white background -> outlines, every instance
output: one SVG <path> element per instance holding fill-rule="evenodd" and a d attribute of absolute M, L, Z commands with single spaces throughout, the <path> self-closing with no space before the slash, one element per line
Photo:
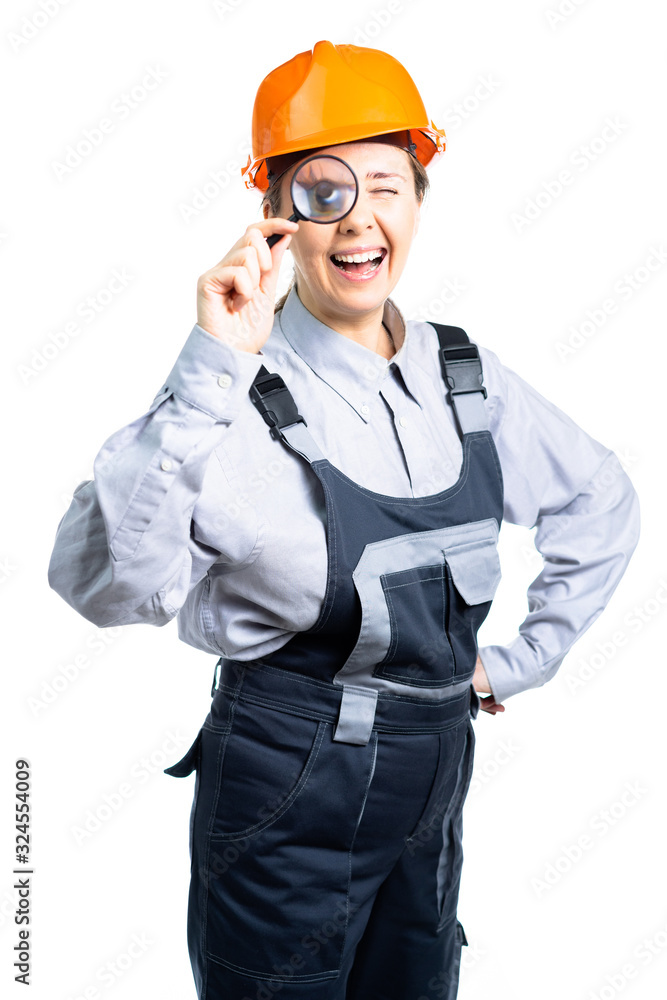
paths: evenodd
<path fill-rule="evenodd" d="M 188 747 L 207 711 L 214 659 L 179 643 L 175 625 L 97 631 L 50 590 L 45 576 L 55 531 L 77 483 L 91 477 L 94 455 L 109 434 L 146 411 L 195 321 L 196 282 L 259 216 L 259 199 L 241 181 L 255 92 L 266 72 L 322 39 L 379 47 L 396 56 L 413 75 L 432 119 L 447 132 L 447 153 L 431 172 L 432 188 L 410 264 L 393 296 L 406 314 L 462 326 L 620 456 L 641 497 L 644 536 L 608 608 L 546 686 L 507 700 L 505 714 L 478 716 L 475 776 L 465 808 L 465 859 L 459 913 L 468 937 L 459 995 L 464 1000 L 600 1000 L 663 997 L 667 980 L 667 884 L 665 858 L 664 628 L 667 579 L 663 510 L 665 266 L 653 252 L 666 250 L 663 8 L 646 0 L 447 2 L 400 0 L 335 5 L 238 0 L 226 4 L 115 0 L 40 3 L 13 1 L 2 9 L 3 203 L 0 213 L 4 486 L 2 532 L 3 663 L 0 876 L 0 976 L 9 997 L 27 995 L 13 980 L 14 924 L 12 786 L 15 758 L 28 757 L 33 773 L 32 1000 L 96 997 L 184 1000 L 195 996 L 186 947 L 187 833 L 194 778 L 178 781 L 161 774 Z M 501 534 L 504 579 L 480 642 L 510 642 L 526 612 L 525 588 L 539 570 L 529 532 L 505 526 Z M 59 179 L 56 165 L 106 116 L 114 129 Z M 132 277 L 90 323 L 77 310 L 89 295 L 102 302 L 114 269 Z M 131 793 L 104 823 L 83 839 L 75 831 L 124 784 Z M 164 78 L 128 113 L 116 110 L 151 69 Z M 569 354 L 561 349 L 589 317 L 596 316 Z M 148 943 L 135 959 L 126 958 L 134 935 Z M 573 181 L 559 192 L 555 179 L 567 168 Z M 516 222 L 540 195 L 531 221 Z M 575 862 L 574 846 L 584 836 L 588 847 Z M 79 331 L 67 341 L 61 333 L 74 320 Z M 610 297 L 618 308 L 609 316 L 599 312 Z M 636 291 L 623 278 L 636 272 Z"/>

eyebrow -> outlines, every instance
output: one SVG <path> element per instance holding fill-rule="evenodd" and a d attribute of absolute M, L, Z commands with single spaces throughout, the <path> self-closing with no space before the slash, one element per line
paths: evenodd
<path fill-rule="evenodd" d="M 398 178 L 405 181 L 406 179 L 403 175 L 396 173 L 392 173 L 376 171 L 369 171 L 366 176 L 367 179 L 377 179 Z"/>

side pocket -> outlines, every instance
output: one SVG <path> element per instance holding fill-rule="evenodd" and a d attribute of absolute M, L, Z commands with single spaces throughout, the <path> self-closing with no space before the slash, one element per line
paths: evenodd
<path fill-rule="evenodd" d="M 168 768 L 164 769 L 164 773 L 179 778 L 186 777 L 196 770 L 196 778 L 189 822 L 189 850 L 191 865 L 191 871 L 194 861 L 194 833 L 195 815 L 200 796 L 201 772 L 201 740 L 202 730 L 200 729 L 191 746 L 180 760 Z"/>
<path fill-rule="evenodd" d="M 437 873 L 437 888 L 440 917 L 438 929 L 442 929 L 456 914 L 463 861 L 463 828 L 462 817 L 464 804 L 471 783 L 473 768 L 476 736 L 470 716 L 467 722 L 467 735 L 462 757 L 459 763 L 457 783 L 449 808 L 443 819 L 442 833 L 443 843 Z"/>
<path fill-rule="evenodd" d="M 164 769 L 164 773 L 176 777 L 187 777 L 196 769 L 198 769 L 200 760 L 201 728 L 194 741 L 183 757 L 177 762 L 168 768 Z"/>
<path fill-rule="evenodd" d="M 463 945 L 468 945 L 463 927 L 457 918 L 455 929 L 455 939 L 453 960 L 450 972 L 450 979 L 448 989 L 445 1000 L 456 1000 L 458 993 L 458 989 L 460 977 L 461 955 Z"/>

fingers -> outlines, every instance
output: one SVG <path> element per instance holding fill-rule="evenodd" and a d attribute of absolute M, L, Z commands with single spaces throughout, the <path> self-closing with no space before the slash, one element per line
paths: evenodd
<path fill-rule="evenodd" d="M 265 247 L 270 250 L 266 242 L 267 238 L 274 234 L 280 236 L 287 234 L 293 234 L 297 232 L 299 227 L 298 223 L 290 220 L 279 217 L 270 217 L 250 225 L 246 230 L 245 238 L 241 242 L 246 242 L 250 241 L 259 248 Z"/>
<path fill-rule="evenodd" d="M 261 220 L 259 222 L 251 224 L 246 231 L 247 232 L 252 229 L 258 229 L 264 238 L 275 233 L 296 233 L 300 225 L 296 222 L 276 216 L 270 216 L 269 218 Z"/>
<path fill-rule="evenodd" d="M 256 238 L 251 235 L 250 240 L 255 239 L 255 242 L 245 246 L 239 252 L 239 258 L 238 265 L 244 268 L 250 277 L 253 288 L 258 288 L 262 273 L 271 270 L 272 264 L 271 259 L 267 264 L 261 247 L 256 245 Z M 262 238 L 261 242 L 266 243 Z"/>
<path fill-rule="evenodd" d="M 254 287 L 258 287 L 262 276 L 268 274 L 281 259 L 289 244 L 289 240 L 281 240 L 279 251 L 269 247 L 266 238 L 274 233 L 292 235 L 298 228 L 298 224 L 285 219 L 273 218 L 249 226 L 244 235 L 221 261 L 209 272 L 210 276 L 220 277 L 223 270 L 232 267 L 245 267 L 251 276 Z"/>
<path fill-rule="evenodd" d="M 262 241 L 272 255 L 273 263 L 280 262 L 292 236 L 298 231 L 299 224 L 290 220 L 277 217 L 271 217 L 254 226 L 261 232 Z M 273 237 L 271 247 L 268 241 L 269 237 Z M 289 239 L 281 238 L 289 235 Z"/>
<path fill-rule="evenodd" d="M 249 237 L 253 242 L 241 250 L 241 263 L 234 268 L 234 295 L 233 308 L 236 312 L 249 302 L 259 289 L 267 294 L 272 294 L 276 283 L 282 257 L 289 246 L 292 234 L 287 234 L 279 250 L 269 247 L 264 237 L 256 230 Z"/>
<path fill-rule="evenodd" d="M 257 226 L 250 226 L 246 232 L 250 242 L 248 246 L 249 250 L 254 251 L 257 265 L 257 269 L 258 281 L 260 273 L 265 273 L 271 270 L 274 263 L 271 251 L 264 236 Z"/>
<path fill-rule="evenodd" d="M 288 219 L 273 217 L 249 225 L 244 234 L 215 266 L 200 276 L 197 287 L 198 317 L 204 322 L 212 323 L 209 313 L 214 314 L 222 307 L 223 313 L 231 314 L 238 313 L 255 300 L 262 302 L 273 297 L 277 283 L 282 258 L 290 243 L 293 233 L 298 230 L 298 224 Z M 275 234 L 282 238 L 272 248 L 267 245 L 267 237 Z"/>
<path fill-rule="evenodd" d="M 248 248 L 252 249 L 255 254 L 259 270 L 262 274 L 271 270 L 274 264 L 274 256 L 265 239 L 274 233 L 285 234 L 294 234 L 298 229 L 298 223 L 277 217 L 273 217 L 249 225 L 244 234 L 224 257 L 210 270 L 207 274 L 219 274 L 221 267 L 244 265 L 248 258 Z"/>
<path fill-rule="evenodd" d="M 225 266 L 219 265 L 200 277 L 197 288 L 198 297 L 203 301 L 207 299 L 217 299 L 220 294 L 231 311 L 237 311 L 253 297 L 256 288 L 250 273 L 246 267 L 229 265 Z"/>
<path fill-rule="evenodd" d="M 484 711 L 494 715 L 498 712 L 504 712 L 505 708 L 502 704 L 496 703 L 493 696 L 488 696 L 490 697 L 480 699 L 480 708 Z"/>
<path fill-rule="evenodd" d="M 289 246 L 292 235 L 298 228 L 298 224 L 285 219 L 275 217 L 247 227 L 244 241 L 237 251 L 238 265 L 242 265 L 250 276 L 253 292 L 263 285 L 262 279 L 274 272 L 276 282 L 282 257 Z M 247 282 L 242 281 L 242 288 L 235 281 L 235 288 L 238 293 L 238 302 L 235 297 L 234 310 L 238 309 L 248 302 L 251 297 L 246 293 Z M 280 240 L 280 246 L 269 247 L 267 237 L 275 234 L 287 237 Z"/>
<path fill-rule="evenodd" d="M 231 303 L 233 311 L 238 311 L 251 301 L 254 296 L 257 287 L 259 283 L 259 275 L 255 281 L 247 268 L 241 267 L 234 269 L 233 280 L 233 288 L 235 292 L 233 302 Z"/>

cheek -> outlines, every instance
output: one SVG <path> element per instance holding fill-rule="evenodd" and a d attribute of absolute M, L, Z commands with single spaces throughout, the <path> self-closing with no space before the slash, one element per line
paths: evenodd
<path fill-rule="evenodd" d="M 326 269 L 328 263 L 327 259 L 329 243 L 324 244 L 315 238 L 315 234 L 311 232 L 301 238 L 299 233 L 291 240 L 290 249 L 296 262 L 304 269 L 314 274 L 319 270 Z M 301 222 L 300 226 L 307 227 L 311 229 L 315 228 L 314 224 Z"/>
<path fill-rule="evenodd" d="M 407 258 L 413 241 L 417 233 L 419 225 L 419 216 L 415 215 L 404 220 L 396 230 L 395 254 L 402 259 Z"/>

